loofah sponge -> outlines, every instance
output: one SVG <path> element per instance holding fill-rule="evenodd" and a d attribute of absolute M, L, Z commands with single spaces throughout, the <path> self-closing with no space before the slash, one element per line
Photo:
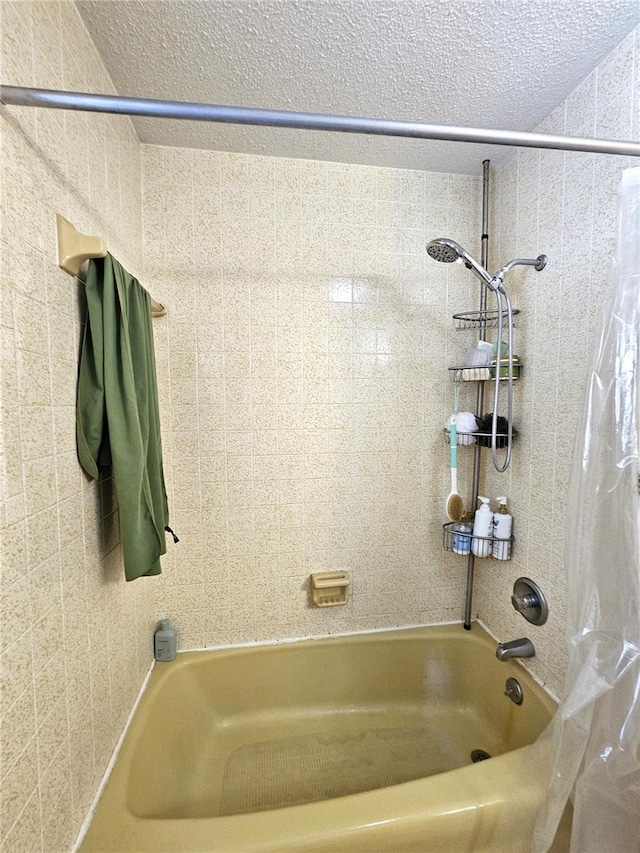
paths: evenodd
<path fill-rule="evenodd" d="M 477 431 L 477 420 L 473 413 L 464 411 L 466 412 L 460 412 L 456 415 L 457 435 L 458 445 L 470 445 L 475 443 L 475 437 L 469 433 Z M 450 424 L 447 424 L 445 428 L 449 429 Z"/>

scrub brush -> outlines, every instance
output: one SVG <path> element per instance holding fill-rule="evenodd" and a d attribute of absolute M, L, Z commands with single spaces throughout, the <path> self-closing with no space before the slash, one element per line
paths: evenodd
<path fill-rule="evenodd" d="M 459 406 L 459 385 L 454 385 L 454 412 L 451 418 L 450 427 L 450 459 L 451 481 L 451 490 L 448 496 L 446 504 L 446 514 L 449 519 L 454 522 L 459 521 L 463 518 L 465 510 L 464 501 L 457 491 L 457 435 L 456 418 Z"/>

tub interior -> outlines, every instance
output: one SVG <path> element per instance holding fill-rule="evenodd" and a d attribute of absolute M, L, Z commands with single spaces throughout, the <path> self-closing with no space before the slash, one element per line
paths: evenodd
<path fill-rule="evenodd" d="M 139 818 L 207 818 L 256 813 L 361 793 L 443 773 L 472 764 L 471 752 L 480 748 L 494 757 L 532 743 L 549 719 L 550 709 L 538 690 L 525 688 L 525 701 L 519 708 L 504 696 L 504 681 L 514 673 L 514 665 L 496 662 L 483 637 L 451 634 L 425 639 L 396 631 L 394 635 L 374 635 L 295 643 L 282 646 L 181 654 L 175 663 L 157 665 L 152 686 L 154 714 L 148 714 L 139 730 L 128 775 L 127 808 Z"/>

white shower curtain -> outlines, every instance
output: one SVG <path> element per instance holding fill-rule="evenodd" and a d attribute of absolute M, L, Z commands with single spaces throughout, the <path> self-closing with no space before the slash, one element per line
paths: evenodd
<path fill-rule="evenodd" d="M 618 189 L 618 244 L 610 288 L 601 294 L 605 303 L 598 349 L 590 369 L 583 412 L 577 433 L 570 489 L 566 559 L 567 570 L 569 666 L 566 697 L 540 742 L 551 748 L 551 773 L 547 798 L 539 814 L 532 844 L 533 853 L 548 851 L 566 803 L 573 793 L 574 807 L 571 853 L 638 853 L 640 849 L 640 572 L 638 532 L 638 395 L 640 340 L 640 167 L 625 171 Z"/>

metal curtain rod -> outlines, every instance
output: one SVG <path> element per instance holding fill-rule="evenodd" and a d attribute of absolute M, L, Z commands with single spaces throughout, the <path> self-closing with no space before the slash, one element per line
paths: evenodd
<path fill-rule="evenodd" d="M 415 122 L 241 107 L 71 92 L 12 86 L 0 86 L 0 102 L 4 104 L 152 117 L 341 132 L 539 148 L 566 150 L 640 157 L 640 142 L 611 140 L 502 130 L 436 125 Z"/>

